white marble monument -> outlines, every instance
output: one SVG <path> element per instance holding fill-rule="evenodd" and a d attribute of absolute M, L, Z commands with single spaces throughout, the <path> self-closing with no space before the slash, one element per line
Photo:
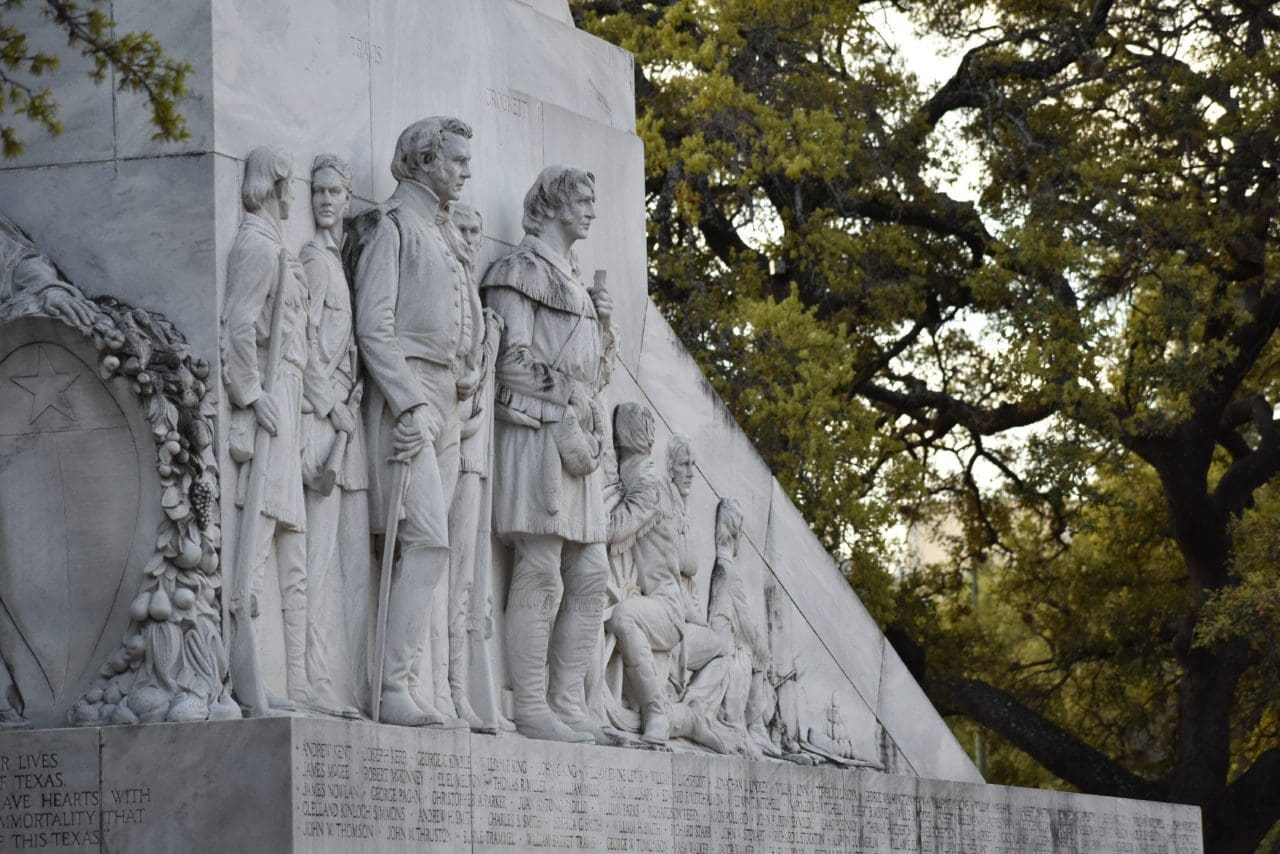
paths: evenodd
<path fill-rule="evenodd" d="M 176 144 L 151 141 L 135 96 L 91 84 L 73 59 L 57 81 L 67 134 L 34 144 L 0 171 L 0 852 L 786 851 L 1200 853 L 1198 809 L 987 786 L 646 294 L 643 150 L 635 131 L 631 57 L 573 27 L 564 0 L 292 0 L 288 2 L 115 0 L 112 11 L 123 26 L 145 26 L 195 70 L 185 109 L 192 137 Z M 39 13 L 22 7 L 14 22 L 39 33 Z"/>

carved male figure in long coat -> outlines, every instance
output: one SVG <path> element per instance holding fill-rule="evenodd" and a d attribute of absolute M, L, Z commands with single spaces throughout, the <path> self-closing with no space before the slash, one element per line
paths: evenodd
<path fill-rule="evenodd" d="M 485 308 L 480 385 L 465 407 L 466 414 L 461 424 L 460 471 L 449 513 L 451 547 L 449 580 L 437 590 L 431 630 L 432 658 L 435 693 L 442 711 L 455 714 L 475 731 L 490 732 L 513 726 L 499 715 L 485 637 L 493 620 L 488 614 L 492 567 L 491 526 L 491 477 L 494 364 L 501 332 L 501 319 L 490 309 Z M 479 287 L 474 272 L 483 245 L 483 216 L 473 207 L 461 202 L 452 204 L 452 219 L 463 239 L 467 254 L 462 258 L 474 287 Z"/>
<path fill-rule="evenodd" d="M 284 249 L 282 223 L 288 216 L 291 199 L 292 161 L 287 153 L 257 147 L 247 158 L 241 194 L 245 212 L 228 258 L 228 277 L 222 339 L 224 383 L 231 403 L 230 454 L 239 465 L 237 503 L 243 504 L 250 477 L 266 480 L 260 519 L 242 526 L 252 540 L 238 542 L 236 573 L 250 572 L 256 583 L 274 551 L 283 613 L 288 700 L 272 699 L 272 707 L 288 708 L 307 699 L 305 656 L 307 617 L 305 514 L 301 465 L 303 378 L 308 359 L 306 282 L 301 264 Z M 232 673 L 240 702 L 253 714 L 265 714 L 259 690 L 246 682 L 247 668 L 241 667 L 241 674 Z M 270 394 L 266 390 L 272 319 L 277 301 L 281 302 L 279 357 Z M 266 460 L 253 459 L 256 433 L 263 429 L 272 436 Z M 232 611 L 247 616 L 251 610 L 247 603 L 232 601 Z M 253 631 L 248 618 L 237 624 L 236 632 Z M 280 253 L 286 254 L 287 275 L 280 276 Z"/>
<path fill-rule="evenodd" d="M 567 741 L 593 741 L 599 728 L 587 709 L 583 686 L 600 631 L 608 567 L 605 543 L 607 528 L 600 461 L 607 438 L 599 395 L 607 381 L 614 347 L 611 300 L 602 286 L 588 290 L 581 279 L 571 245 L 586 236 L 594 216 L 594 176 L 583 170 L 554 165 L 543 170 L 524 199 L 524 240 L 515 250 L 490 268 L 481 287 L 486 302 L 505 323 L 496 369 L 493 527 L 514 549 L 515 559 L 506 612 L 508 656 L 517 728 L 527 736 Z"/>
<path fill-rule="evenodd" d="M 308 601 L 307 666 L 312 706 L 331 714 L 356 718 L 365 698 L 370 568 L 367 495 L 368 480 L 364 428 L 359 412 L 361 394 L 350 289 L 340 258 L 343 216 L 350 199 L 352 178 L 348 165 L 334 154 L 317 155 L 311 169 L 311 202 L 317 233 L 299 252 L 309 288 L 308 333 L 311 349 L 305 384 L 303 463 L 307 518 Z"/>
<path fill-rule="evenodd" d="M 430 117 L 411 124 L 398 139 L 391 169 L 399 184 L 389 200 L 360 216 L 349 264 L 354 269 L 357 337 L 365 370 L 373 382 L 367 393 L 371 520 L 375 533 L 384 529 L 389 508 L 402 499 L 403 517 L 399 530 L 400 560 L 391 584 L 383 674 L 380 717 L 384 722 L 413 726 L 456 724 L 430 703 L 430 691 L 411 690 L 422 657 L 433 590 L 449 569 L 448 513 L 459 469 L 462 405 L 474 392 L 479 381 L 481 306 L 462 260 L 462 242 L 448 210 L 469 177 L 471 127 L 456 118 Z M 391 495 L 395 466 L 409 466 L 404 498 Z"/>

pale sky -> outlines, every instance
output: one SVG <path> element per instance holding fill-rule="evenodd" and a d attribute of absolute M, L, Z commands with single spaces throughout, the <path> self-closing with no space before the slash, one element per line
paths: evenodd
<path fill-rule="evenodd" d="M 904 66 L 918 78 L 926 91 L 935 91 L 954 73 L 965 51 L 977 42 L 967 43 L 959 48 L 933 35 L 919 36 L 905 15 L 893 8 L 882 6 L 868 12 L 867 17 L 886 44 L 895 49 Z M 938 182 L 941 189 L 958 200 L 976 201 L 981 188 L 981 174 L 971 163 L 958 164 L 957 175 L 944 177 Z M 957 117 L 951 116 L 942 121 L 937 132 L 945 134 L 953 131 Z"/>

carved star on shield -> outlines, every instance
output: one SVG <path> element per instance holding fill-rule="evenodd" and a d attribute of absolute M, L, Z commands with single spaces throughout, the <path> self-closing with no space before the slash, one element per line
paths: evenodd
<path fill-rule="evenodd" d="M 33 375 L 10 377 L 11 381 L 33 396 L 29 423 L 33 423 L 49 409 L 53 409 L 74 422 L 77 418 L 64 392 L 79 378 L 79 372 L 60 372 L 55 369 L 49 360 L 44 348 L 39 347 L 37 373 Z"/>

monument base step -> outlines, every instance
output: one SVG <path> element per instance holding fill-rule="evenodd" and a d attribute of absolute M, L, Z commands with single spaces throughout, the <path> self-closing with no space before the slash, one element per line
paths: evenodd
<path fill-rule="evenodd" d="M 149 854 L 336 854 L 340 852 L 671 852 L 675 854 L 898 852 L 925 854 L 1201 854 L 1199 810 L 1192 807 L 890 775 L 877 772 L 681 753 L 537 742 L 513 735 L 484 735 L 301 717 L 207 723 L 167 724 L 0 733 L 0 852 L 24 851 Z"/>

